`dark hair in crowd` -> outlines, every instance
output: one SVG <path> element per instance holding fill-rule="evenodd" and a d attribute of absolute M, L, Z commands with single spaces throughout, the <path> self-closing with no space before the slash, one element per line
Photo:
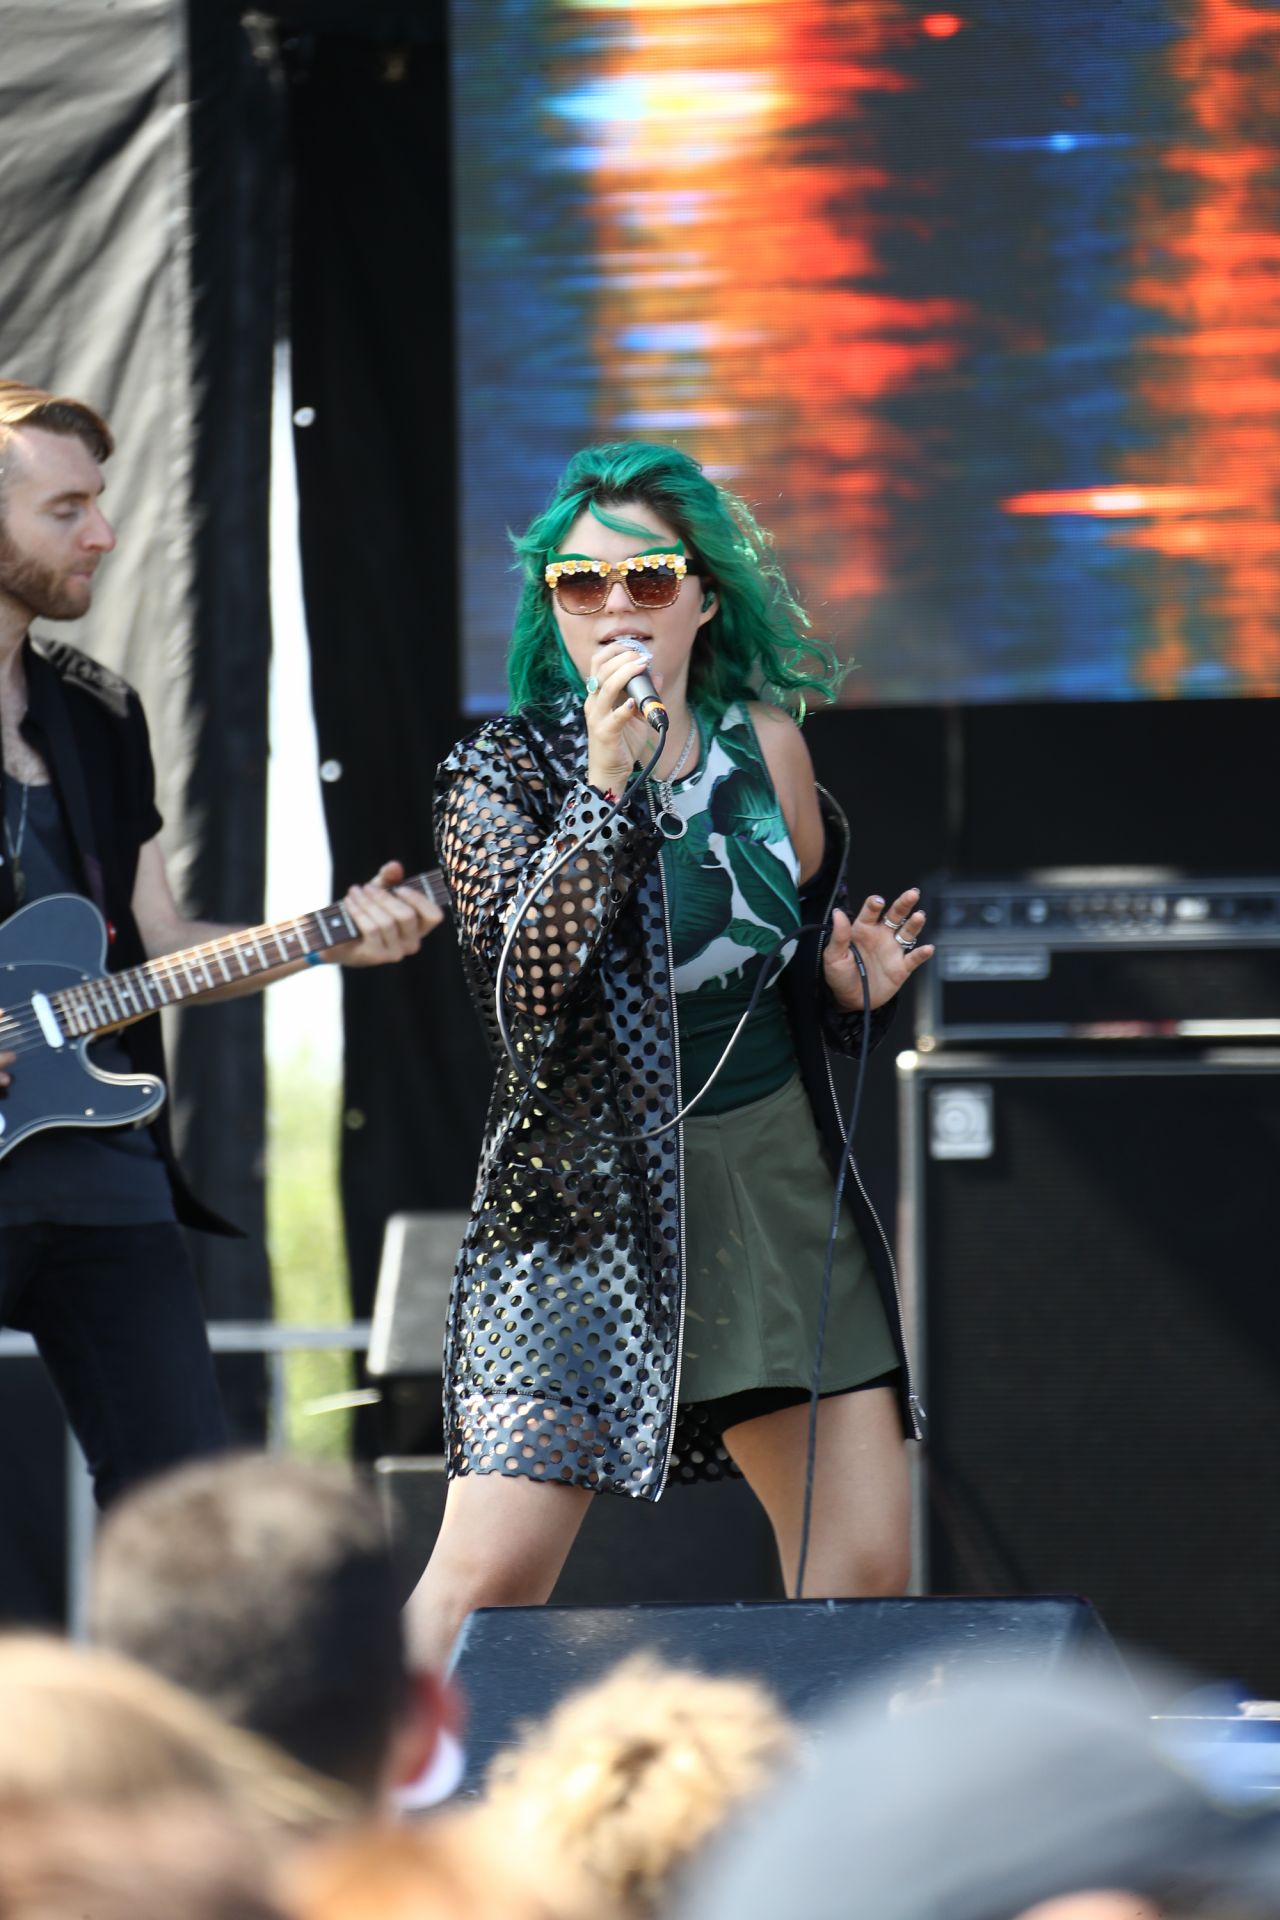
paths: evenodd
<path fill-rule="evenodd" d="M 372 1799 L 377 1793 L 410 1694 L 397 1592 L 388 1536 L 372 1489 L 346 1469 L 282 1456 L 241 1455 L 194 1463 L 145 1484 L 110 1510 L 99 1535 L 91 1605 L 92 1636 L 207 1700 L 228 1719 L 272 1741 L 310 1768 Z"/>

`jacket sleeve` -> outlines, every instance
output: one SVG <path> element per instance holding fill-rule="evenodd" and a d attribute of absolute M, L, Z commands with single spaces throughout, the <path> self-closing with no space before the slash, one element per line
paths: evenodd
<path fill-rule="evenodd" d="M 654 856 L 659 840 L 642 793 L 632 797 L 609 819 L 610 803 L 582 779 L 574 782 L 557 804 L 527 739 L 513 720 L 495 721 L 455 749 L 441 766 L 436 791 L 437 844 L 462 940 L 492 986 L 515 911 L 526 901 L 512 942 L 504 979 L 506 1005 L 527 1019 L 545 1021 L 562 1014 L 636 882 Z M 586 845 L 558 872 L 552 869 L 577 840 L 590 835 Z"/>
<path fill-rule="evenodd" d="M 841 1009 L 825 982 L 821 981 L 818 988 L 821 998 L 821 1021 L 824 1037 L 833 1051 L 854 1057 L 860 1051 L 864 1016 L 861 1012 Z M 886 1035 L 896 1016 L 897 1001 L 896 997 L 871 1011 L 869 1046 L 874 1049 Z"/>

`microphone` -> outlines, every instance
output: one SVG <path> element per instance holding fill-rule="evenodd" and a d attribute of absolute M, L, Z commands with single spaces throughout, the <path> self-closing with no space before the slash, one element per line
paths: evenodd
<path fill-rule="evenodd" d="M 660 734 L 666 732 L 669 724 L 669 715 L 647 670 L 637 673 L 626 682 L 626 692 L 636 703 L 638 709 L 651 728 Z"/>

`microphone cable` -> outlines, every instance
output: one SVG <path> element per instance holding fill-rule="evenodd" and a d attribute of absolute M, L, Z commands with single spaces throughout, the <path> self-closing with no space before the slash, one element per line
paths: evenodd
<path fill-rule="evenodd" d="M 850 949 L 858 969 L 863 997 L 863 1019 L 858 1058 L 847 1122 L 841 1129 L 842 1142 L 841 1163 L 834 1190 L 831 1220 L 825 1253 L 810 1393 L 802 1519 L 794 1598 L 803 1599 L 808 1554 L 816 1460 L 817 1426 L 827 1319 L 833 1275 L 835 1251 L 847 1176 L 851 1168 L 856 1171 L 853 1148 L 869 1052 L 870 1028 L 869 985 L 865 964 L 856 944 L 851 940 Z"/>

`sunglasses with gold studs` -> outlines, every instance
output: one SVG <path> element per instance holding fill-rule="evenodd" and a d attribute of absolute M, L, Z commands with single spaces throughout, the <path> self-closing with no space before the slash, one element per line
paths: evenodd
<path fill-rule="evenodd" d="M 681 542 L 674 549 L 663 547 L 632 555 L 615 564 L 587 556 L 555 553 L 549 555 L 543 578 L 563 611 L 572 615 L 589 615 L 604 609 L 614 579 L 620 580 L 633 607 L 639 610 L 655 610 L 671 606 L 678 598 L 683 580 L 689 569 Z"/>

